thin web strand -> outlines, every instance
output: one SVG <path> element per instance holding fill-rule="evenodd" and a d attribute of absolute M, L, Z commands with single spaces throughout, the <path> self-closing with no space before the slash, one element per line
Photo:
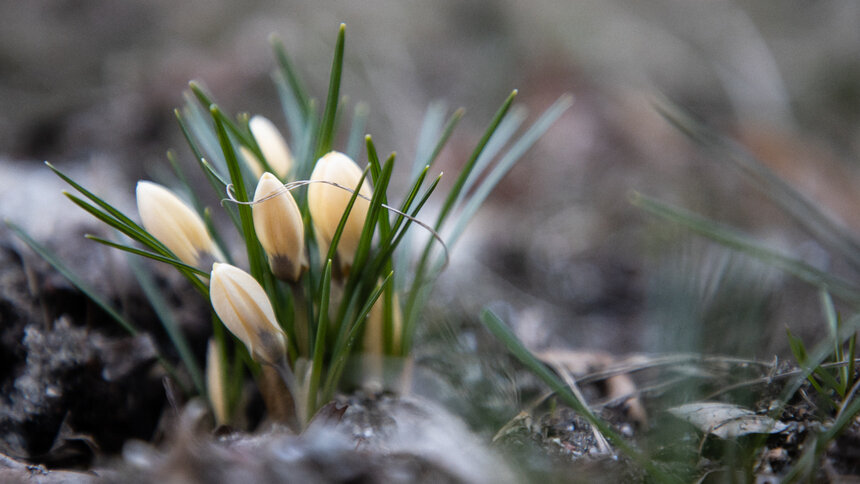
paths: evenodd
<path fill-rule="evenodd" d="M 252 206 L 266 201 L 276 197 L 286 192 L 314 183 L 322 183 L 330 185 L 346 191 L 353 195 L 355 190 L 330 181 L 324 180 L 297 180 L 283 185 L 282 188 L 271 194 L 258 200 L 252 201 L 238 201 L 235 196 L 232 183 L 226 185 L 226 193 L 228 198 L 222 199 L 222 202 L 227 202 L 242 205 L 247 205 Z M 447 245 L 442 238 L 441 235 L 428 224 L 419 219 L 386 204 L 382 203 L 381 206 L 387 210 L 402 216 L 417 224 L 430 233 L 433 238 L 437 240 L 442 247 L 445 259 L 442 268 L 444 269 L 449 264 L 449 253 Z M 357 196 L 368 201 L 372 199 L 358 192 Z"/>

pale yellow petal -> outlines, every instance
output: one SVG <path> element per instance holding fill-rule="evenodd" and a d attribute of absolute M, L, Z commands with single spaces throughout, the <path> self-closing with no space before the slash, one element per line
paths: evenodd
<path fill-rule="evenodd" d="M 250 169 L 256 178 L 258 179 L 262 176 L 263 172 L 263 168 L 262 164 L 253 152 L 244 146 L 239 146 L 239 151 L 246 164 Z"/>
<path fill-rule="evenodd" d="M 206 367 L 207 383 L 207 391 L 217 425 L 222 425 L 228 423 L 227 397 L 223 382 L 222 373 L 222 363 L 217 350 L 217 346 L 214 340 L 210 339 L 207 348 L 207 363 Z"/>
<path fill-rule="evenodd" d="M 274 274 L 280 279 L 296 281 L 307 264 L 304 241 L 304 228 L 300 210 L 293 197 L 276 177 L 270 173 L 265 173 L 260 179 L 254 197 L 255 203 L 252 210 L 255 230 L 259 240 L 267 254 Z M 271 198 L 265 198 L 277 194 Z"/>
<path fill-rule="evenodd" d="M 284 179 L 287 175 L 293 164 L 293 157 L 285 140 L 278 129 L 269 119 L 259 115 L 255 115 L 249 122 L 249 127 L 259 147 L 269 166 L 280 179 Z"/>
<path fill-rule="evenodd" d="M 199 259 L 199 252 L 215 252 L 214 244 L 201 217 L 190 207 L 171 191 L 160 185 L 146 181 L 139 181 L 136 188 L 136 195 L 138 210 L 143 226 L 148 232 L 160 241 L 182 261 L 191 265 L 196 265 Z"/>
<path fill-rule="evenodd" d="M 363 172 L 354 161 L 342 153 L 333 151 L 319 159 L 311 176 L 311 181 L 323 181 L 336 184 L 343 188 L 323 183 L 310 183 L 308 190 L 308 204 L 316 235 L 320 244 L 320 250 L 325 251 L 330 243 L 352 195 L 351 191 L 357 186 Z M 360 239 L 369 206 L 369 200 L 358 196 L 348 218 L 340 239 L 337 252 L 344 265 L 351 265 Z M 369 198 L 372 196 L 372 191 L 366 178 L 359 189 L 359 194 Z"/>
<path fill-rule="evenodd" d="M 269 364 L 276 364 L 286 353 L 286 336 L 277 323 L 272 306 L 263 288 L 251 275 L 236 267 L 225 263 L 214 263 L 210 281 L 210 300 L 215 312 L 228 329 L 247 346 L 251 355 Z"/>

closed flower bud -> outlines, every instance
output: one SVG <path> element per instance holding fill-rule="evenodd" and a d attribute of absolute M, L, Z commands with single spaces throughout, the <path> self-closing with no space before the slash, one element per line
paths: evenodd
<path fill-rule="evenodd" d="M 285 190 L 282 183 L 271 173 L 265 173 L 259 180 L 254 197 L 254 204 L 252 210 L 254 226 L 258 239 L 266 252 L 272 271 L 277 278 L 287 281 L 296 281 L 307 266 L 304 241 L 304 226 L 299 208 L 289 191 Z M 275 194 L 272 198 L 262 201 L 265 198 Z"/>
<path fill-rule="evenodd" d="M 247 166 L 249 167 L 255 178 L 259 179 L 264 172 L 264 168 L 262 164 L 257 157 L 251 150 L 244 146 L 239 145 L 239 151 Z"/>
<path fill-rule="evenodd" d="M 227 397 L 223 382 L 222 373 L 223 367 L 221 359 L 218 353 L 216 342 L 210 338 L 207 349 L 206 363 L 207 388 L 209 398 L 217 425 L 223 425 L 228 422 Z"/>
<path fill-rule="evenodd" d="M 249 128 L 271 170 L 281 179 L 285 179 L 293 164 L 293 157 L 285 140 L 275 125 L 269 119 L 256 114 L 249 122 Z M 240 152 L 257 178 L 262 176 L 264 169 L 263 165 L 255 155 L 245 147 L 240 147 Z"/>
<path fill-rule="evenodd" d="M 371 354 L 382 355 L 384 353 L 384 345 L 385 305 L 384 298 L 385 294 L 382 294 L 370 309 L 365 326 L 363 343 L 365 352 Z M 390 315 L 392 351 L 395 355 L 401 351 L 403 318 L 399 302 L 398 294 L 394 292 L 392 308 L 393 314 Z"/>
<path fill-rule="evenodd" d="M 324 183 L 311 183 L 308 189 L 308 205 L 315 232 L 321 251 L 327 251 L 352 195 L 349 191 Z M 362 171 L 352 159 L 340 152 L 332 151 L 318 160 L 311 176 L 311 181 L 323 181 L 335 183 L 350 190 L 354 190 L 362 176 Z M 369 200 L 357 196 L 338 244 L 337 251 L 342 267 L 347 268 L 351 266 L 360 238 L 369 206 Z M 358 193 L 369 198 L 373 194 L 369 184 L 365 179 Z"/>
<path fill-rule="evenodd" d="M 216 247 L 201 217 L 170 190 L 158 184 L 146 181 L 139 181 L 136 188 L 136 196 L 138 211 L 144 228 L 153 236 L 161 242 L 183 262 L 190 265 L 198 265 L 200 252 L 206 252 L 211 254 L 218 260 L 224 258 Z"/>
<path fill-rule="evenodd" d="M 210 298 L 213 309 L 227 328 L 245 344 L 254 359 L 273 365 L 280 363 L 286 354 L 286 335 L 276 322 L 274 311 L 264 289 L 251 275 L 236 267 L 225 263 L 215 263 L 211 272 L 210 285 Z"/>
<path fill-rule="evenodd" d="M 392 314 L 385 315 L 385 292 L 380 296 L 372 307 L 365 322 L 363 339 L 362 376 L 365 389 L 375 393 L 383 389 L 394 390 L 405 382 L 398 382 L 391 378 L 397 374 L 391 371 L 396 360 L 389 357 L 395 357 L 401 353 L 402 346 L 403 318 L 399 303 L 397 292 L 392 294 Z M 385 339 L 386 325 L 390 325 L 390 347 L 386 348 Z"/>

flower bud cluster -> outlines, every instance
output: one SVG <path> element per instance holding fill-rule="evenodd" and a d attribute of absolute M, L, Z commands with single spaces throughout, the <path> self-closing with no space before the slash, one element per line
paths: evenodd
<path fill-rule="evenodd" d="M 167 188 L 148 181 L 140 181 L 137 186 L 137 204 L 143 227 L 184 263 L 194 266 L 200 264 L 200 253 L 211 254 L 216 261 L 212 267 L 209 283 L 210 300 L 214 311 L 228 329 L 246 345 L 253 358 L 268 364 L 279 364 L 286 354 L 287 336 L 278 324 L 273 307 L 265 290 L 255 278 L 240 268 L 227 264 L 198 213 Z M 249 121 L 249 128 L 268 165 L 275 173 L 264 172 L 263 165 L 251 151 L 243 147 L 242 154 L 258 180 L 252 207 L 252 217 L 256 235 L 267 255 L 272 274 L 283 281 L 296 283 L 308 266 L 303 218 L 298 204 L 283 183 L 291 169 L 293 162 L 289 148 L 275 126 L 266 118 L 255 116 Z M 344 274 L 350 269 L 361 236 L 372 192 L 367 180 L 358 185 L 363 173 L 353 160 L 341 153 L 332 151 L 319 159 L 312 174 L 308 191 L 308 208 L 321 256 L 325 257 L 354 190 L 358 189 L 360 196 L 355 200 L 338 243 L 337 254 Z"/>

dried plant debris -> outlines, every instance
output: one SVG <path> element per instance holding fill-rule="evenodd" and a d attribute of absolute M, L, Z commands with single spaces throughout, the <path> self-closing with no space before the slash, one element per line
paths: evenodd
<path fill-rule="evenodd" d="M 607 352 L 599 351 L 588 351 L 561 349 L 555 349 L 542 352 L 536 356 L 555 370 L 572 389 L 576 390 L 576 377 L 604 371 L 616 364 L 616 359 Z M 647 420 L 647 414 L 638 396 L 637 386 L 629 374 L 623 373 L 609 375 L 600 381 L 603 385 L 602 399 L 610 404 L 621 408 L 628 413 L 631 419 L 639 425 L 644 425 Z"/>
<path fill-rule="evenodd" d="M 96 481 L 93 474 L 73 471 L 50 471 L 43 466 L 39 465 L 30 465 L 11 458 L 0 453 L 0 482 L 10 483 L 51 484 L 57 483 L 70 484 L 88 484 Z"/>
<path fill-rule="evenodd" d="M 64 296 L 65 303 L 55 305 L 51 311 L 44 311 L 40 304 L 54 304 L 49 289 L 36 289 L 39 276 L 11 249 L 0 251 L 0 363 L 0 453 L 24 460 L 29 464 L 43 464 L 53 467 L 81 467 L 89 465 L 95 449 L 116 450 L 129 435 L 148 436 L 160 410 L 162 397 L 158 378 L 146 378 L 155 356 L 154 345 L 149 335 L 112 337 L 83 325 L 83 312 L 73 310 L 53 321 L 49 316 L 58 308 L 87 307 L 83 295 L 70 293 Z"/>
<path fill-rule="evenodd" d="M 27 359 L 2 383 L 4 397 L 0 403 L 1 451 L 35 462 L 58 466 L 86 465 L 94 447 L 102 445 L 108 448 L 117 448 L 130 433 L 146 437 L 140 422 L 147 420 L 153 424 L 159 410 L 152 386 L 147 387 L 145 373 L 154 359 L 154 348 L 149 336 L 127 337 L 113 340 L 73 325 L 68 318 L 59 318 L 50 329 L 38 324 L 31 324 L 25 328 L 22 343 Z"/>
<path fill-rule="evenodd" d="M 733 438 L 751 434 L 772 434 L 779 433 L 787 429 L 789 425 L 783 422 L 777 421 L 765 415 L 760 415 L 748 409 L 730 403 L 714 402 L 696 402 L 667 409 L 670 413 L 690 423 L 706 434 L 713 435 L 723 439 Z"/>
<path fill-rule="evenodd" d="M 515 463 L 522 479 L 538 482 L 543 477 L 552 480 L 561 479 L 565 482 L 637 482 L 642 480 L 641 471 L 623 456 L 605 447 L 587 421 L 568 408 L 562 407 L 535 416 L 523 411 L 497 433 L 493 440 L 493 445 Z M 621 427 L 616 429 L 628 437 L 632 437 L 633 427 L 629 422 L 619 422 Z"/>
<path fill-rule="evenodd" d="M 175 422 L 167 443 L 158 448 L 140 441 L 131 441 L 125 446 L 121 460 L 94 470 L 102 483 L 138 483 L 161 482 L 206 483 L 211 482 L 247 484 L 261 482 L 307 483 L 326 482 L 407 482 L 498 483 L 515 482 L 515 476 L 502 459 L 470 432 L 463 422 L 440 407 L 424 400 L 405 398 L 354 396 L 324 408 L 325 418 L 317 418 L 300 436 L 280 424 L 252 435 L 239 433 L 214 436 L 207 430 L 210 417 L 204 404 L 196 400 L 189 403 Z"/>
<path fill-rule="evenodd" d="M 696 482 L 720 482 L 728 478 L 742 481 L 778 482 L 805 461 L 810 465 L 808 473 L 818 482 L 839 482 L 847 476 L 856 475 L 860 425 L 855 421 L 818 456 L 813 455 L 816 439 L 833 424 L 829 412 L 808 381 L 786 403 L 779 399 L 787 385 L 802 371 L 784 362 L 764 362 L 728 357 L 685 354 L 652 356 L 636 355 L 620 358 L 609 358 L 600 364 L 591 352 L 573 352 L 541 354 L 542 359 L 553 364 L 569 385 L 573 382 L 593 411 L 627 442 L 646 454 L 656 466 L 683 481 Z M 604 450 L 596 433 L 584 418 L 562 404 L 561 400 L 548 393 L 536 399 L 498 431 L 492 443 L 511 458 L 529 479 L 571 479 L 575 482 L 642 482 L 648 480 L 639 464 L 631 463 L 625 454 L 612 447 Z M 643 422 L 618 403 L 634 395 L 646 411 L 647 420 Z M 606 397 L 612 391 L 607 379 L 626 376 L 629 394 Z"/>

